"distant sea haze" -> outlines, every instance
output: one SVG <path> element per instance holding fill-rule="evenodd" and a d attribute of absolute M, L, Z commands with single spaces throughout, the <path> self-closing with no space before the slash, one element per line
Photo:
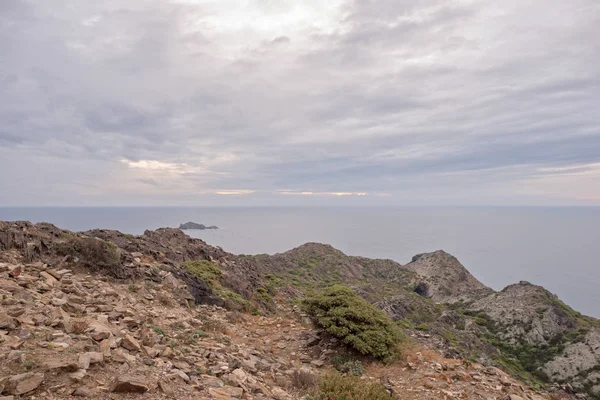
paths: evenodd
<path fill-rule="evenodd" d="M 206 225 L 218 225 L 219 230 L 185 231 L 191 235 L 236 254 L 251 254 L 283 252 L 307 242 L 328 243 L 350 255 L 392 259 L 406 265 L 415 254 L 442 249 L 456 256 L 469 271 L 485 284 L 497 290 L 522 280 L 544 286 L 578 311 L 600 318 L 600 207 L 482 207 L 310 208 L 96 208 L 0 208 L 0 220 L 24 220 L 53 223 L 62 228 L 79 231 L 97 228 L 113 229 L 132 234 L 142 234 L 144 230 L 167 226 L 178 227 L 180 223 L 191 221 Z"/>

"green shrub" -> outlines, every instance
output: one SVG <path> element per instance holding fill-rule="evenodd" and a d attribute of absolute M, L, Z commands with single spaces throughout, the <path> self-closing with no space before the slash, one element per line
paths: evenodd
<path fill-rule="evenodd" d="M 356 376 L 360 376 L 364 374 L 365 370 L 363 365 L 361 361 L 357 360 L 352 360 L 354 361 L 349 361 L 341 364 L 337 369 L 339 372 L 344 373 L 350 374 Z"/>
<path fill-rule="evenodd" d="M 429 325 L 423 323 L 415 326 L 416 331 L 417 330 L 426 332 L 430 330 L 431 329 Z"/>
<path fill-rule="evenodd" d="M 188 261 L 183 263 L 182 266 L 183 268 L 194 275 L 198 278 L 205 282 L 209 287 L 213 288 L 218 285 L 222 276 L 222 271 L 211 262 L 210 261 L 202 260 L 201 261 L 197 260 L 198 261 Z"/>
<path fill-rule="evenodd" d="M 341 285 L 335 285 L 327 289 L 321 294 L 307 298 L 303 302 L 304 309 L 323 330 L 331 335 L 340 339 L 347 345 L 362 354 L 372 356 L 379 359 L 384 359 L 391 356 L 401 338 L 400 331 L 387 315 L 362 298 L 349 288 Z"/>
<path fill-rule="evenodd" d="M 69 255 L 79 257 L 81 261 L 85 266 L 92 267 L 96 269 L 103 268 L 112 268 L 120 266 L 120 259 L 121 255 L 119 250 L 115 244 L 93 237 L 79 237 L 71 236 L 67 241 L 56 244 L 56 250 L 59 255 Z"/>
<path fill-rule="evenodd" d="M 320 379 L 318 390 L 317 399 L 322 400 L 386 400 L 395 399 L 387 391 L 384 385 L 379 382 L 372 382 L 353 376 L 342 377 L 337 373 L 328 373 Z"/>
<path fill-rule="evenodd" d="M 365 369 L 362 362 L 351 355 L 338 353 L 332 356 L 330 361 L 336 370 L 342 373 L 349 374 L 356 376 L 360 376 L 364 373 Z"/>
<path fill-rule="evenodd" d="M 167 333 L 160 327 L 153 325 L 148 325 L 148 328 L 154 331 L 156 334 L 164 336 L 167 336 Z"/>

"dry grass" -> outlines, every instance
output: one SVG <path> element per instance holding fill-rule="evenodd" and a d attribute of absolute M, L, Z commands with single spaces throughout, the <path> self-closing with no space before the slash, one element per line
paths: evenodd
<path fill-rule="evenodd" d="M 381 382 L 371 381 L 354 376 L 343 376 L 334 372 L 329 372 L 320 379 L 316 398 L 325 400 L 392 400 L 396 398 L 388 393 L 385 387 Z"/>
<path fill-rule="evenodd" d="M 317 387 L 318 379 L 310 370 L 301 369 L 293 372 L 291 378 L 293 387 L 305 391 L 309 391 Z"/>
<path fill-rule="evenodd" d="M 202 325 L 202 329 L 206 332 L 215 333 L 228 334 L 229 332 L 227 325 L 223 322 L 219 320 L 213 319 L 209 319 Z"/>
<path fill-rule="evenodd" d="M 233 324 L 237 324 L 241 323 L 245 321 L 244 316 L 241 312 L 237 311 L 233 311 L 227 313 L 226 317 L 228 321 L 229 322 Z"/>
<path fill-rule="evenodd" d="M 172 307 L 173 305 L 171 299 L 167 294 L 163 293 L 158 293 L 157 298 L 157 299 L 163 306 L 168 307 Z"/>

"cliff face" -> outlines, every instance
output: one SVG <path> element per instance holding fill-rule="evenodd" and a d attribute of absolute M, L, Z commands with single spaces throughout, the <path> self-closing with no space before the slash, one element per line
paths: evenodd
<path fill-rule="evenodd" d="M 345 284 L 385 311 L 421 344 L 437 351 L 445 357 L 468 360 L 498 367 L 532 384 L 556 382 L 567 389 L 600 395 L 600 321 L 577 313 L 543 288 L 522 281 L 496 293 L 473 277 L 456 258 L 442 251 L 417 255 L 407 266 L 391 261 L 349 256 L 328 245 L 309 243 L 281 254 L 252 256 L 234 255 L 197 239 L 190 238 L 179 230 L 166 228 L 134 236 L 108 230 L 94 230 L 83 233 L 74 233 L 46 224 L 0 222 L 0 263 L 5 263 L 0 272 L 7 273 L 8 266 L 37 262 L 57 271 L 68 269 L 74 274 L 93 274 L 94 279 L 114 279 L 124 282 L 146 281 L 154 284 L 177 283 L 181 300 L 270 315 L 287 301 L 336 283 Z M 0 292 L 15 293 L 16 286 L 3 280 Z M 0 323 L 12 326 L 15 320 L 2 316 Z M 37 264 L 36 278 L 42 280 L 44 269 Z"/>

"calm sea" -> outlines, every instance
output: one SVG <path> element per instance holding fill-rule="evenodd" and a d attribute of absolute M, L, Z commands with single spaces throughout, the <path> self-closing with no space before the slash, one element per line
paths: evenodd
<path fill-rule="evenodd" d="M 192 221 L 221 227 L 216 231 L 187 231 L 193 235 L 233 253 L 253 254 L 282 252 L 310 241 L 328 243 L 350 255 L 393 259 L 405 265 L 415 254 L 442 249 L 454 255 L 482 282 L 496 289 L 523 280 L 544 286 L 578 310 L 589 315 L 600 317 L 600 207 L 498 207 L 432 208 L 405 207 L 397 208 L 0 208 L 0 220 L 15 220 L 46 221 L 71 230 L 86 230 L 94 228 L 116 229 L 125 233 L 140 234 L 145 230 L 168 226 L 175 227 L 182 222 Z"/>

